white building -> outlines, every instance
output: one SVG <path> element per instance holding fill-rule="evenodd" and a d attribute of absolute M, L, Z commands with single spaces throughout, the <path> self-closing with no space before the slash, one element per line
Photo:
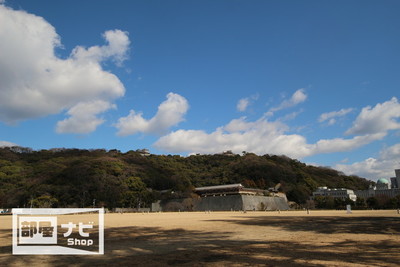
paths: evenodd
<path fill-rule="evenodd" d="M 339 198 L 343 200 L 349 199 L 353 201 L 356 201 L 357 197 L 354 193 L 354 191 L 349 189 L 342 188 L 336 189 L 337 188 L 330 189 L 326 187 L 318 187 L 316 191 L 313 192 L 313 198 L 315 198 L 317 196 L 322 196 L 326 197 Z"/>
<path fill-rule="evenodd" d="M 358 197 L 362 198 L 365 200 L 371 197 L 387 197 L 391 198 L 395 197 L 400 194 L 400 187 L 399 189 L 400 181 L 400 169 L 396 169 L 395 171 L 396 177 L 394 177 L 390 178 L 391 182 L 391 186 L 389 186 L 389 182 L 387 179 L 381 178 L 377 180 L 376 186 L 370 186 L 369 189 L 365 190 L 356 190 L 355 193 Z"/>

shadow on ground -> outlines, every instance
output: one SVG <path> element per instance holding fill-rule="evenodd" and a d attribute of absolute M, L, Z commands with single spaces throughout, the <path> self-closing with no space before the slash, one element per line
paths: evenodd
<path fill-rule="evenodd" d="M 234 223 L 240 225 L 263 226 L 278 227 L 278 228 L 290 231 L 305 231 L 324 234 L 339 233 L 364 234 L 393 234 L 400 235 L 400 217 L 332 217 L 328 216 L 310 217 L 273 216 L 259 217 L 248 216 L 246 220 L 241 219 L 235 220 L 214 220 L 217 221 L 222 221 L 230 223 Z"/>
<path fill-rule="evenodd" d="M 267 241 L 243 240 L 234 240 L 232 232 L 216 232 L 190 231 L 182 229 L 166 230 L 154 227 L 126 227 L 105 229 L 105 255 L 85 256 L 53 256 L 31 255 L 15 256 L 11 255 L 11 244 L 0 244 L 0 266 L 19 266 L 24 265 L 39 266 L 165 266 L 169 265 L 188 266 L 320 266 L 334 265 L 339 266 L 353 263 L 368 266 L 397 266 L 399 259 L 400 244 L 392 239 L 376 241 L 359 242 L 352 240 L 343 240 L 339 242 L 319 243 L 312 244 L 298 240 Z M 398 218 L 348 218 L 314 217 L 299 218 L 287 217 L 266 217 L 264 218 L 250 218 L 246 220 L 232 220 L 226 221 L 241 226 L 249 225 L 270 226 L 291 231 L 305 231 L 321 233 L 360 233 L 389 234 L 384 228 L 399 232 L 400 228 Z M 3 231 L 0 235 L 3 241 L 7 236 L 11 239 L 11 233 Z"/>

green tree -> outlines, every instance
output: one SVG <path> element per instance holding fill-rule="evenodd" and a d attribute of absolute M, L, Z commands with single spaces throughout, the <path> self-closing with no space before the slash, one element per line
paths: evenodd
<path fill-rule="evenodd" d="M 366 203 L 364 198 L 358 197 L 357 198 L 355 204 L 356 208 L 361 209 L 365 208 L 366 207 Z"/>
<path fill-rule="evenodd" d="M 325 209 L 326 207 L 326 197 L 322 196 L 315 196 L 314 199 L 315 207 L 319 209 Z"/>
<path fill-rule="evenodd" d="M 130 207 L 139 208 L 143 207 L 147 205 L 151 202 L 151 194 L 147 188 L 146 189 L 146 184 L 142 181 L 140 177 L 130 177 L 126 179 L 125 183 L 127 190 L 123 193 L 123 197 L 122 202 L 125 208 L 126 207 Z"/>
<path fill-rule="evenodd" d="M 57 206 L 58 200 L 50 195 L 47 195 L 47 194 L 31 200 L 31 206 L 35 208 L 53 208 Z"/>
<path fill-rule="evenodd" d="M 335 198 L 334 201 L 334 208 L 337 209 L 344 209 L 346 205 L 346 201 L 340 198 Z"/>
<path fill-rule="evenodd" d="M 334 209 L 335 207 L 335 199 L 332 197 L 331 196 L 327 196 L 326 199 L 326 208 L 329 209 Z"/>
<path fill-rule="evenodd" d="M 366 201 L 368 207 L 371 208 L 375 209 L 379 208 L 379 203 L 377 198 L 375 197 L 369 197 Z"/>

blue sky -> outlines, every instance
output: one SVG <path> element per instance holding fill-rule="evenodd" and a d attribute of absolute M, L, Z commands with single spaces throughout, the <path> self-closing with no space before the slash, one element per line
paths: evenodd
<path fill-rule="evenodd" d="M 399 101 L 400 71 L 399 1 L 171 1 L 44 1 L 0 0 L 0 104 L 0 146 L 18 145 L 35 149 L 65 148 L 101 148 L 125 151 L 148 147 L 152 153 L 187 155 L 193 153 L 211 154 L 229 150 L 239 153 L 246 151 L 261 154 L 284 154 L 310 164 L 333 167 L 348 174 L 354 174 L 374 180 L 394 176 L 394 168 L 400 168 L 400 105 Z"/>

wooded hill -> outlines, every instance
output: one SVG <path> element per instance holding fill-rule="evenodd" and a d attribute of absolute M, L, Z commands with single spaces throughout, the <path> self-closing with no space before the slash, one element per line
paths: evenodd
<path fill-rule="evenodd" d="M 285 192 L 289 200 L 300 204 L 306 202 L 313 191 L 319 186 L 327 186 L 331 188 L 366 189 L 372 182 L 356 176 L 348 176 L 329 168 L 310 166 L 285 156 L 268 155 L 258 156 L 252 153 L 245 153 L 241 155 L 196 155 L 185 157 L 174 155 L 153 155 L 143 156 L 139 151 L 129 151 L 125 153 L 115 150 L 106 151 L 101 149 L 95 150 L 67 149 L 33 151 L 26 148 L 0 148 L 0 208 L 25 207 L 89 207 L 93 205 L 107 208 L 147 206 L 155 199 L 160 198 L 160 191 L 169 190 L 169 197 L 174 198 L 192 196 L 193 187 L 238 183 L 248 187 L 267 189 L 281 183 L 280 191 Z"/>

